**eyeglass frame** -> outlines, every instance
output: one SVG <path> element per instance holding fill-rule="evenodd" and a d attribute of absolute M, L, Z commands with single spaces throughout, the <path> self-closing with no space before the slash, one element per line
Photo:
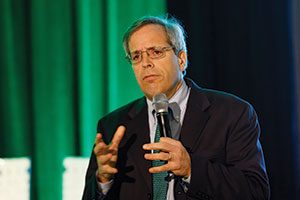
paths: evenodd
<path fill-rule="evenodd" d="M 148 49 L 141 51 L 137 51 L 131 52 L 125 56 L 125 57 L 131 65 L 132 64 L 137 64 L 141 62 L 143 58 L 143 53 L 146 52 L 148 57 L 149 56 L 152 59 L 159 59 L 165 57 L 167 51 L 173 50 L 176 54 L 175 49 L 175 47 L 174 46 L 160 47 L 159 46 L 157 47 L 153 46 L 155 47 L 146 48 Z M 148 51 L 158 49 L 156 48 L 160 48 L 161 51 L 162 49 L 162 55 L 159 57 L 152 58 L 148 52 Z M 136 62 L 132 62 L 131 55 L 133 53 L 134 53 L 137 52 L 139 53 L 141 57 L 140 61 Z"/>

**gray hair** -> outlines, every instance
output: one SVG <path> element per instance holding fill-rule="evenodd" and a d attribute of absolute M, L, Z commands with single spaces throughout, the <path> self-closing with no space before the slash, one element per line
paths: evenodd
<path fill-rule="evenodd" d="M 129 47 L 129 41 L 132 34 L 139 29 L 144 26 L 150 24 L 155 24 L 160 25 L 165 29 L 168 41 L 169 44 L 174 47 L 174 50 L 177 55 L 180 51 L 183 51 L 187 53 L 186 42 L 185 40 L 186 36 L 184 29 L 180 22 L 175 18 L 166 16 L 166 17 L 149 16 L 145 16 L 137 20 L 128 28 L 123 37 L 123 47 L 127 56 L 130 52 Z"/>

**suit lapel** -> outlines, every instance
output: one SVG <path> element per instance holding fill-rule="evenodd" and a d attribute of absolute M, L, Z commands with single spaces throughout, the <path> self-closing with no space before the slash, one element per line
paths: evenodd
<path fill-rule="evenodd" d="M 189 153 L 193 152 L 198 145 L 197 145 L 200 138 L 202 132 L 209 118 L 209 116 L 205 111 L 210 105 L 210 104 L 206 96 L 201 91 L 201 89 L 190 80 L 186 80 L 187 84 L 191 87 L 190 95 L 188 100 L 187 107 L 180 136 L 180 139 L 183 144 Z"/>
<path fill-rule="evenodd" d="M 138 170 L 145 181 L 148 188 L 151 190 L 151 175 L 148 171 L 148 170 L 151 166 L 151 162 L 145 159 L 144 156 L 145 151 L 142 149 L 142 145 L 150 142 L 150 137 L 148 119 L 148 115 L 146 102 L 145 98 L 143 98 L 130 110 L 128 114 L 130 119 L 126 127 L 126 130 L 127 140 L 133 140 L 132 146 L 128 152 L 132 157 L 135 163 L 136 163 L 137 169 Z"/>
<path fill-rule="evenodd" d="M 145 151 L 142 149 L 142 145 L 150 142 L 150 137 L 148 119 L 148 114 L 146 100 L 145 98 L 141 98 L 132 108 L 128 114 L 130 120 L 126 124 L 126 133 L 124 137 L 126 137 L 126 141 L 132 141 L 132 145 L 128 152 L 136 164 L 137 169 L 143 178 L 150 191 L 152 189 L 152 185 L 151 181 L 152 179 L 151 174 L 147 171 L 151 166 L 151 161 L 145 160 L 144 155 Z M 187 84 L 191 87 L 191 90 L 183 123 L 180 136 L 180 140 L 189 152 L 193 152 L 196 147 L 202 131 L 206 124 L 210 116 L 204 111 L 210 106 L 210 104 L 207 98 L 196 85 L 190 80 L 186 80 Z"/>

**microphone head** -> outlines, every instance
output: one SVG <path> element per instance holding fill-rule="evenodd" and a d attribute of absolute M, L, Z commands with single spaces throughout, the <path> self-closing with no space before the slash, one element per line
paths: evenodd
<path fill-rule="evenodd" d="M 157 114 L 158 113 L 168 112 L 168 104 L 169 104 L 167 96 L 163 93 L 160 93 L 156 95 L 153 98 L 153 102 L 152 104 Z"/>

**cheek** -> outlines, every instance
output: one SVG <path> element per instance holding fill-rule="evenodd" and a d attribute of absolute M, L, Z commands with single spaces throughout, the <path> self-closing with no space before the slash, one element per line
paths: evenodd
<path fill-rule="evenodd" d="M 175 63 L 171 63 L 173 64 L 165 70 L 165 72 L 167 75 L 169 79 L 177 79 L 180 75 L 182 73 L 180 65 L 176 62 L 173 62 Z"/>
<path fill-rule="evenodd" d="M 138 79 L 139 75 L 139 70 L 137 68 L 133 68 L 134 76 L 135 74 L 136 79 Z"/>
<path fill-rule="evenodd" d="M 134 74 L 137 82 L 140 87 L 142 87 L 143 81 L 142 83 L 142 79 L 141 70 L 135 69 L 133 69 Z"/>

